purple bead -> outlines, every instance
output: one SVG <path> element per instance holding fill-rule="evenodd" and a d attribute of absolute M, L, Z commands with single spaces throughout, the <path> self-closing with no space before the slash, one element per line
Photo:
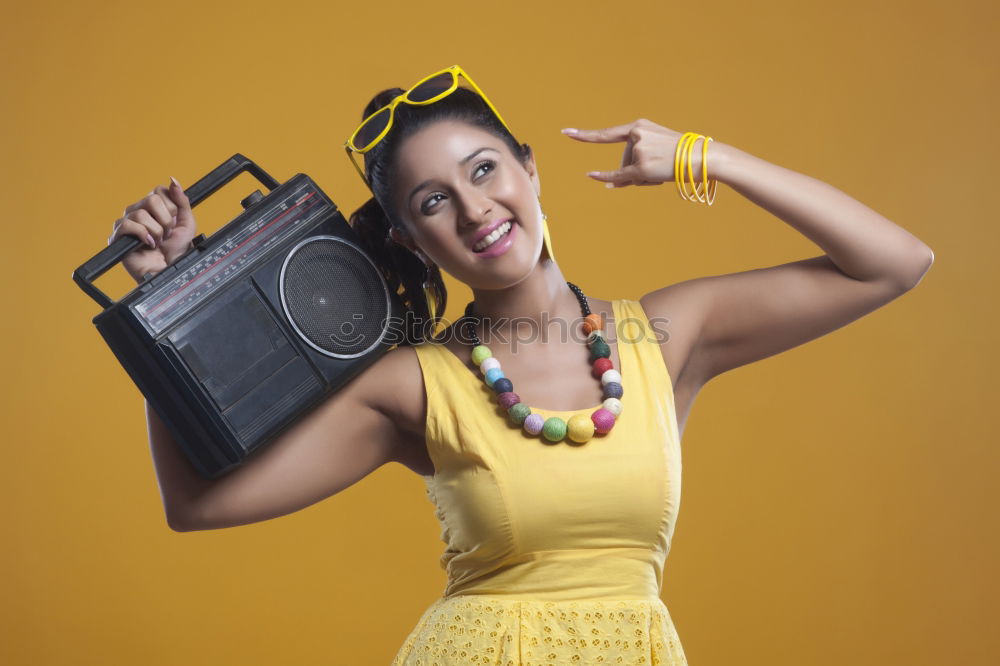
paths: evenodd
<path fill-rule="evenodd" d="M 610 382 L 604 385 L 603 394 L 605 399 L 612 398 L 620 399 L 623 394 L 623 388 L 621 384 L 617 382 Z"/>
<path fill-rule="evenodd" d="M 504 410 L 508 410 L 515 404 L 520 402 L 519 396 L 515 393 L 509 391 L 501 393 L 497 396 L 498 403 L 502 406 Z"/>
<path fill-rule="evenodd" d="M 501 377 L 494 382 L 492 386 L 493 390 L 498 394 L 513 391 L 513 386 L 511 381 L 507 378 Z"/>
<path fill-rule="evenodd" d="M 523 424 L 524 430 L 530 434 L 535 435 L 539 434 L 543 428 L 545 419 L 539 413 L 531 413 L 525 420 Z"/>
<path fill-rule="evenodd" d="M 610 431 L 615 424 L 615 417 L 613 413 L 603 408 L 599 408 L 591 415 L 591 419 L 594 423 L 596 433 L 605 434 Z"/>

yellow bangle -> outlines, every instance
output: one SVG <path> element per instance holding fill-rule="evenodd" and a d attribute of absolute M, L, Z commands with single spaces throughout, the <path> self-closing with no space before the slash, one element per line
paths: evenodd
<path fill-rule="evenodd" d="M 687 145 L 686 150 L 687 173 L 692 189 L 693 193 L 691 201 L 705 202 L 703 195 L 699 191 L 698 186 L 695 181 L 691 160 L 691 152 L 695 144 L 699 138 L 704 139 L 704 135 L 699 134 L 694 136 Z"/>
<path fill-rule="evenodd" d="M 675 181 L 681 198 L 693 202 L 702 202 L 712 206 L 717 189 L 718 181 L 709 179 L 708 170 L 708 143 L 715 139 L 693 132 L 685 132 L 679 140 L 675 154 L 674 169 Z M 702 172 L 701 187 L 695 182 L 693 170 L 691 163 L 691 151 L 699 138 L 703 140 L 702 153 Z M 688 194 L 685 182 L 685 169 L 687 179 L 691 184 L 694 194 Z"/>
<path fill-rule="evenodd" d="M 705 197 L 704 202 L 708 205 L 712 205 L 717 187 L 717 181 L 710 180 L 708 173 L 708 143 L 714 140 L 711 136 L 706 138 L 703 144 L 702 163 L 702 181 Z"/>
<path fill-rule="evenodd" d="M 684 167 L 683 160 L 688 142 L 694 140 L 698 135 L 694 132 L 685 132 L 678 142 L 675 154 L 674 169 L 675 182 L 677 186 L 680 197 L 685 200 L 693 200 L 687 193 L 684 183 Z"/>

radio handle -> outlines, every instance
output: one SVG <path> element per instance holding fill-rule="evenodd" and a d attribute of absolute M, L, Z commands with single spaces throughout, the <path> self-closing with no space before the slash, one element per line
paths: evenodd
<path fill-rule="evenodd" d="M 130 252 L 143 242 L 131 235 L 123 235 L 75 270 L 72 277 L 82 290 L 90 296 L 105 309 L 113 305 L 114 301 L 93 284 L 93 281 L 119 262 Z M 184 191 L 192 208 L 211 195 L 238 175 L 246 170 L 272 192 L 281 184 L 255 163 L 240 153 L 236 153 L 230 158 Z"/>

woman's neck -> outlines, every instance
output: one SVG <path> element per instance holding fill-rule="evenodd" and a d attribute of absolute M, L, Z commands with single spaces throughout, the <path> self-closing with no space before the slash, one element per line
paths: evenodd
<path fill-rule="evenodd" d="M 479 317 L 497 320 L 502 318 L 540 321 L 543 313 L 547 313 L 548 319 L 561 318 L 572 320 L 581 316 L 579 303 L 572 291 L 567 287 L 565 278 L 557 264 L 553 261 L 545 259 L 539 262 L 529 276 L 516 285 L 502 290 L 473 290 L 475 304 L 474 311 Z"/>

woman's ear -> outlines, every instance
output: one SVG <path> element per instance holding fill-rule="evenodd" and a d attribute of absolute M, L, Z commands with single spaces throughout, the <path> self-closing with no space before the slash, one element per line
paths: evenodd
<path fill-rule="evenodd" d="M 409 233 L 404 230 L 393 226 L 389 232 L 390 239 L 394 242 L 405 247 L 416 255 L 424 264 L 429 266 L 431 262 L 427 256 L 418 248 Z"/>
<path fill-rule="evenodd" d="M 536 192 L 536 196 L 540 196 L 540 181 L 533 151 L 527 143 L 523 144 L 523 149 L 527 155 L 527 158 L 524 163 L 524 167 L 527 172 Z"/>
<path fill-rule="evenodd" d="M 389 235 L 391 240 L 396 243 L 405 247 L 411 251 L 415 251 L 415 245 L 410 235 L 403 230 L 402 230 L 394 226 L 390 228 Z"/>

